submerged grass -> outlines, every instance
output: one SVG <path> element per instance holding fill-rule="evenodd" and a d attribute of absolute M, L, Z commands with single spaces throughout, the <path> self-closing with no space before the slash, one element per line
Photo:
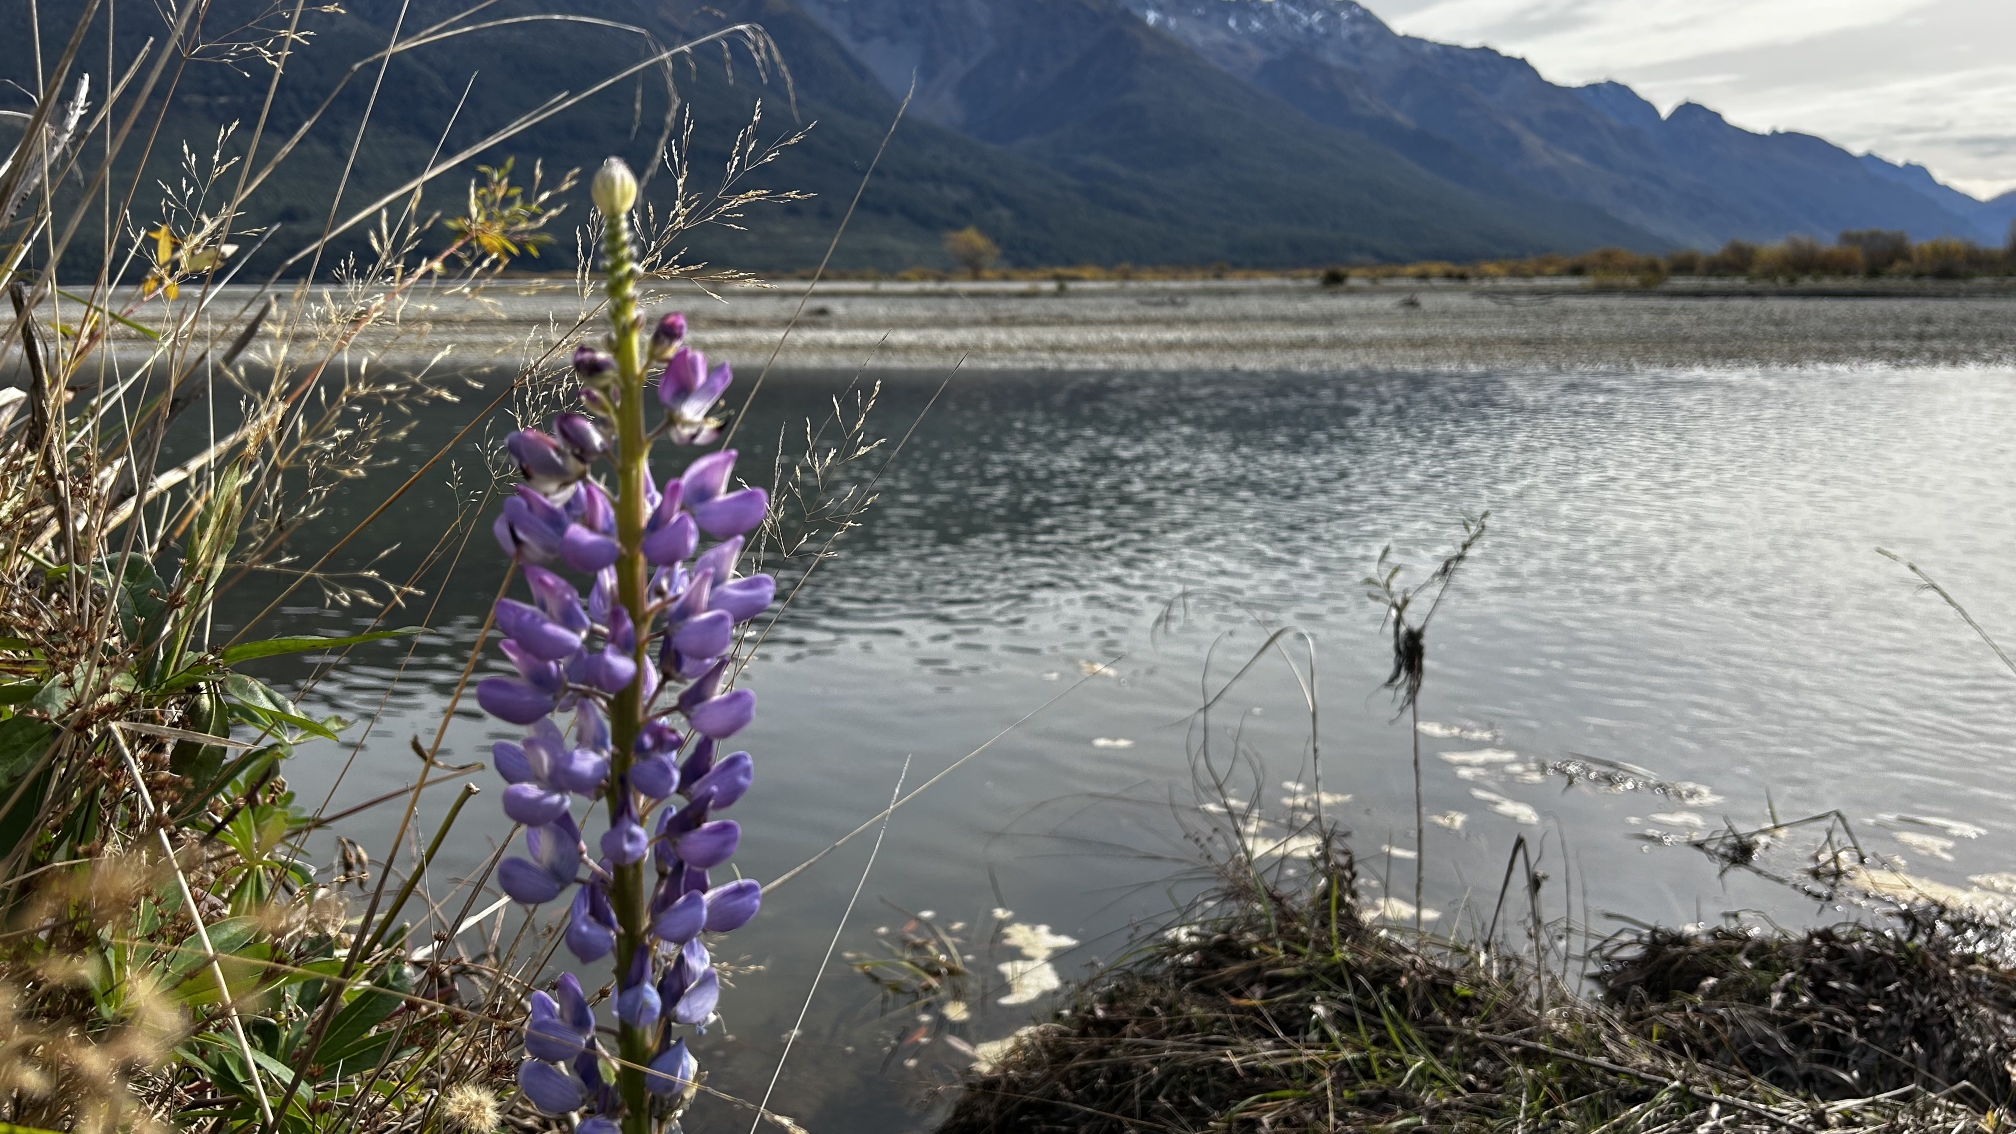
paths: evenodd
<path fill-rule="evenodd" d="M 1232 873 L 1177 924 L 1076 989 L 1052 1021 L 1023 1030 L 1007 1054 L 968 1081 L 941 1133 L 1026 1132 L 1445 1130 L 1711 1131 L 1995 1131 L 2004 1117 L 2014 1012 L 2009 974 L 1929 919 L 1909 920 L 1898 934 L 1862 928 L 1817 931 L 1800 937 L 1647 933 L 1605 951 L 1601 999 L 1576 995 L 1527 957 L 1381 926 L 1363 915 L 1352 856 L 1328 843 L 1303 877 Z"/>

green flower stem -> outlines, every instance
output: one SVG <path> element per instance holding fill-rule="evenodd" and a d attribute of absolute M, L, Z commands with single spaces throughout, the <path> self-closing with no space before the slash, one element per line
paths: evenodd
<path fill-rule="evenodd" d="M 613 699 L 611 718 L 611 787 L 626 793 L 636 740 L 644 723 L 643 668 L 647 663 L 648 617 L 646 603 L 648 568 L 641 549 L 647 518 L 648 441 L 645 414 L 644 364 L 636 292 L 638 270 L 633 258 L 626 214 L 606 216 L 606 289 L 617 370 L 615 397 L 618 484 L 615 505 L 621 554 L 616 566 L 620 600 L 636 626 L 638 678 Z M 626 1024 L 620 1028 L 619 1049 L 624 1065 L 617 1071 L 625 1134 L 651 1134 L 650 1098 L 642 1068 L 651 1061 L 653 1038 L 649 1031 Z M 618 924 L 616 958 L 618 975 L 630 972 L 637 949 L 648 948 L 642 862 L 616 868 L 610 896 Z M 617 816 L 621 797 L 612 789 L 609 804 L 612 824 Z"/>

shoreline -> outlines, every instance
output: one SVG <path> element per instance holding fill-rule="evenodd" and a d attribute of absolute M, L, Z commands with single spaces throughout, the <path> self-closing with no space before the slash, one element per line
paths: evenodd
<path fill-rule="evenodd" d="M 1737 281 L 1677 280 L 1655 289 L 1564 287 L 1557 281 L 1413 281 L 1323 286 L 1314 280 L 1282 277 L 1256 280 L 1102 281 L 1068 284 L 829 281 L 812 290 L 794 281 L 730 287 L 711 295 L 691 283 L 647 287 L 652 304 L 684 306 L 709 354 L 749 366 L 804 370 L 1359 371 L 1822 369 L 1837 367 L 2016 367 L 2016 287 L 2006 280 L 1900 281 L 1769 287 Z M 570 336 L 575 321 L 589 314 L 570 279 L 505 280 L 475 290 L 416 289 L 397 312 L 352 342 L 348 355 L 411 365 L 435 359 L 470 370 L 513 370 Z M 258 292 L 234 285 L 213 300 L 210 333 L 224 343 Z M 310 350 L 332 338 L 309 326 L 290 336 L 289 350 Z M 138 355 L 145 340 L 126 330 L 115 337 L 121 355 Z M 279 345 L 269 333 L 252 350 L 253 359 Z"/>

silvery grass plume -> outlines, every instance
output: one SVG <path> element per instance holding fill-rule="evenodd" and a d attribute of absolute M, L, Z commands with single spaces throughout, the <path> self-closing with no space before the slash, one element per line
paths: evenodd
<path fill-rule="evenodd" d="M 649 449 L 658 438 L 689 448 L 714 442 L 722 424 L 713 412 L 733 375 L 689 345 L 685 317 L 669 313 L 647 333 L 637 310 L 636 267 L 628 219 L 638 188 L 625 164 L 611 158 L 593 180 L 593 202 L 607 220 L 604 254 L 611 329 L 603 350 L 584 343 L 574 355 L 582 411 L 558 414 L 551 432 L 520 430 L 507 443 L 525 478 L 494 524 L 495 536 L 522 569 L 532 600 L 499 599 L 495 617 L 518 677 L 490 677 L 478 686 L 479 702 L 491 715 L 529 730 L 522 742 L 498 742 L 495 764 L 508 781 L 503 810 L 526 828 L 528 856 L 505 859 L 497 874 L 508 895 L 531 906 L 572 896 L 564 942 L 583 963 L 613 962 L 619 1040 L 613 1061 L 597 1041 L 597 1015 L 572 972 L 531 998 L 519 1087 L 548 1114 L 583 1112 L 582 1134 L 639 1134 L 671 1125 L 696 1093 L 699 1068 L 679 1030 L 712 1022 L 721 987 L 704 936 L 738 929 L 758 912 L 761 886 L 749 879 L 716 885 L 711 877 L 738 849 L 740 825 L 711 815 L 734 804 L 750 786 L 754 766 L 746 751 L 717 756 L 717 747 L 751 722 L 755 694 L 725 688 L 736 629 L 772 604 L 776 583 L 770 575 L 734 576 L 746 534 L 762 524 L 770 502 L 762 488 L 729 489 L 735 451 L 708 452 L 659 486 L 649 468 Z M 607 804 L 607 828 L 591 851 L 572 810 L 577 795 Z M 592 580 L 586 598 L 554 566 Z M 554 714 L 572 712 L 571 728 L 563 731 Z M 655 368 L 655 406 L 645 378 Z"/>

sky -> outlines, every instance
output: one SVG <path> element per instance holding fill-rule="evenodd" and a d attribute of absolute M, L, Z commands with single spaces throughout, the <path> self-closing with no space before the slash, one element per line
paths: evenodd
<path fill-rule="evenodd" d="M 1684 101 L 1701 102 L 1746 129 L 1812 132 L 1854 151 L 1923 164 L 1947 184 L 1985 199 L 2016 187 L 2016 0 L 1364 0 L 1394 30 L 1443 42 L 1486 46 L 1525 58 L 1552 81 L 1574 85 L 1611 78 L 1629 85 L 1665 111 Z"/>

